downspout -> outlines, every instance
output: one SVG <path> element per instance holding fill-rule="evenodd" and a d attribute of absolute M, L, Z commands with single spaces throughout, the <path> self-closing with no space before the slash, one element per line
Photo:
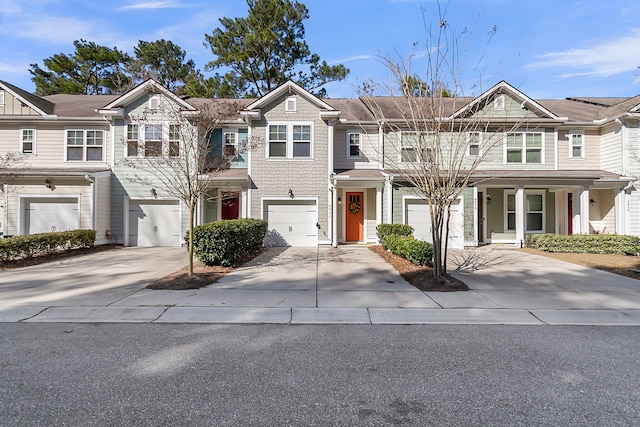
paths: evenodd
<path fill-rule="evenodd" d="M 93 177 L 89 174 L 85 174 L 84 179 L 90 182 L 91 188 L 92 198 L 90 207 L 91 209 L 90 216 L 91 220 L 90 229 L 95 230 L 95 226 L 96 198 L 97 194 L 96 193 L 95 177 Z M 95 237 L 98 239 L 98 236 Z"/>
<path fill-rule="evenodd" d="M 337 197 L 335 185 L 332 181 L 332 178 L 334 174 L 334 125 L 335 121 L 332 119 L 328 119 L 328 162 L 327 160 L 328 167 L 328 199 L 330 203 L 328 211 L 329 236 L 331 239 L 333 247 L 337 247 L 336 227 L 337 221 L 336 205 L 337 201 Z"/>

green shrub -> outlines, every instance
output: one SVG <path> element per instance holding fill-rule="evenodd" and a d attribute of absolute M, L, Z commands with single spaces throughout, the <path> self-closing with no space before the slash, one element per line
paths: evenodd
<path fill-rule="evenodd" d="M 531 234 L 526 236 L 526 243 L 528 247 L 536 248 L 543 251 L 552 252 L 577 253 L 609 254 L 628 255 L 640 255 L 640 237 L 634 236 L 611 234 L 585 234 L 567 235 L 545 234 Z"/>
<path fill-rule="evenodd" d="M 211 265 L 233 266 L 236 262 L 261 246 L 267 231 L 267 222 L 263 220 L 251 219 L 237 219 L 212 222 L 194 228 L 194 253 L 197 259 L 204 264 Z M 185 236 L 185 241 L 188 246 L 189 232 Z"/>
<path fill-rule="evenodd" d="M 415 264 L 423 266 L 431 265 L 433 257 L 433 245 L 427 242 L 417 240 L 412 236 L 389 235 L 386 239 L 386 247 L 393 253 L 406 259 Z"/>
<path fill-rule="evenodd" d="M 376 227 L 377 235 L 379 241 L 383 246 L 387 246 L 385 242 L 387 237 L 391 235 L 406 236 L 411 236 L 414 230 L 411 226 L 403 224 L 381 224 Z"/>
<path fill-rule="evenodd" d="M 0 261 L 7 261 L 18 259 L 30 258 L 39 255 L 47 255 L 62 250 L 69 250 L 92 247 L 95 243 L 96 234 L 96 230 L 72 230 L 68 231 L 43 233 L 16 236 L 0 240 Z"/>

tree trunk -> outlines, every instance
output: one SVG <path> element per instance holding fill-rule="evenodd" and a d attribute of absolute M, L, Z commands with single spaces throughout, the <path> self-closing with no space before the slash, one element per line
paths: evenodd
<path fill-rule="evenodd" d="M 191 276 L 193 273 L 193 242 L 194 220 L 194 216 L 195 204 L 191 203 L 189 207 L 189 232 L 188 251 L 189 255 L 188 266 L 188 276 Z"/>

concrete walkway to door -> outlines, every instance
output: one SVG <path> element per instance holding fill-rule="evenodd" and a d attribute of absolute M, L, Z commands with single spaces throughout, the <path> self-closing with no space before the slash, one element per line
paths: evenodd
<path fill-rule="evenodd" d="M 0 322 L 129 322 L 152 323 L 303 323 L 438 324 L 538 324 L 640 325 L 640 281 L 522 252 L 487 248 L 452 252 L 451 270 L 471 287 L 471 291 L 450 293 L 422 292 L 410 285 L 388 264 L 365 246 L 350 246 L 309 248 L 272 248 L 216 283 L 197 290 L 171 291 L 156 291 L 143 288 L 150 281 L 178 268 L 186 262 L 186 252 L 180 248 L 123 249 L 114 252 L 75 257 L 52 264 L 0 272 Z"/>

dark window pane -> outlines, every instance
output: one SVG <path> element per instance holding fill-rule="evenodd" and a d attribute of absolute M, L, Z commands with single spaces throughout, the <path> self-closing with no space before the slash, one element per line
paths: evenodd
<path fill-rule="evenodd" d="M 518 151 L 507 151 L 507 162 L 510 163 L 521 163 L 522 161 L 522 153 L 519 149 Z"/>
<path fill-rule="evenodd" d="M 310 157 L 310 143 L 308 142 L 295 142 L 293 145 L 293 156 L 296 157 Z"/>
<path fill-rule="evenodd" d="M 270 142 L 269 145 L 269 157 L 286 157 L 286 142 Z"/>
<path fill-rule="evenodd" d="M 527 216 L 527 230 L 532 231 L 543 231 L 542 224 L 543 220 L 542 222 L 543 217 L 542 213 L 528 213 Z"/>
<path fill-rule="evenodd" d="M 72 161 L 82 161 L 83 159 L 83 148 L 81 147 L 68 147 L 67 150 L 67 160 Z"/>
<path fill-rule="evenodd" d="M 87 150 L 87 161 L 101 161 L 102 159 L 102 147 L 88 147 Z"/>

